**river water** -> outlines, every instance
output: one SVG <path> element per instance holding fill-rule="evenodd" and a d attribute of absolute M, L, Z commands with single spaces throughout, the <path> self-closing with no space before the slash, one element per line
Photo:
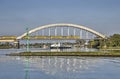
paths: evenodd
<path fill-rule="evenodd" d="M 44 57 L 36 56 L 27 57 L 11 56 L 5 56 L 6 53 L 10 53 L 14 52 L 23 51 L 22 49 L 16 50 L 18 49 L 7 49 L 3 50 L 4 49 L 0 50 L 0 79 L 120 79 L 120 58 L 118 57 L 77 57 L 79 56 L 75 57 L 74 56 L 70 57 L 60 57 L 55 56 L 51 57 L 47 56 L 48 57 L 42 56 Z"/>

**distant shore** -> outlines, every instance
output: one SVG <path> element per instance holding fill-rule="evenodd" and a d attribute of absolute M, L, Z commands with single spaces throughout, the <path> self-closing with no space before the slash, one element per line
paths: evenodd
<path fill-rule="evenodd" d="M 79 56 L 92 57 L 120 57 L 120 52 L 19 52 L 21 53 L 17 53 L 5 54 L 8 56 Z"/>

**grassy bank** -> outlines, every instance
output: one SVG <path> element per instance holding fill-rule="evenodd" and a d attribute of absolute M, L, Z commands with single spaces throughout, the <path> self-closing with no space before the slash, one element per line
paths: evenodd
<path fill-rule="evenodd" d="M 93 57 L 120 57 L 120 52 L 21 52 L 19 53 L 15 53 L 7 54 L 5 55 L 12 56 L 87 56 L 90 57 L 88 56 Z"/>

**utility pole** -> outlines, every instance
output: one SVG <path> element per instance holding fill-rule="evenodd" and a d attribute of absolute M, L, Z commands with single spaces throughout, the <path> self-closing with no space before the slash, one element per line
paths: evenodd
<path fill-rule="evenodd" d="M 30 68 L 29 64 L 30 60 L 29 62 L 29 57 L 26 57 L 26 59 L 25 64 L 26 62 L 25 67 L 25 79 L 30 79 L 29 72 L 29 66 Z M 27 35 L 26 33 L 27 42 L 26 40 L 27 47 L 26 48 L 26 52 L 30 52 L 29 47 L 29 30 L 30 29 L 26 28 L 26 31 Z"/>

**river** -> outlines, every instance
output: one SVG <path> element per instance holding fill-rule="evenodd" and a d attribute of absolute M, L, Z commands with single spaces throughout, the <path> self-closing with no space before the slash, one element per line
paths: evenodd
<path fill-rule="evenodd" d="M 7 54 L 9 53 L 21 51 L 24 51 L 21 49 L 1 49 L 0 52 L 0 79 L 120 79 L 120 58 L 118 57 L 80 57 L 76 56 L 70 57 L 64 57 L 58 56 L 60 57 L 55 56 L 51 57 L 47 56 L 48 57 L 42 56 L 44 57 L 36 56 L 27 57 L 11 56 L 5 56 L 6 52 Z"/>

